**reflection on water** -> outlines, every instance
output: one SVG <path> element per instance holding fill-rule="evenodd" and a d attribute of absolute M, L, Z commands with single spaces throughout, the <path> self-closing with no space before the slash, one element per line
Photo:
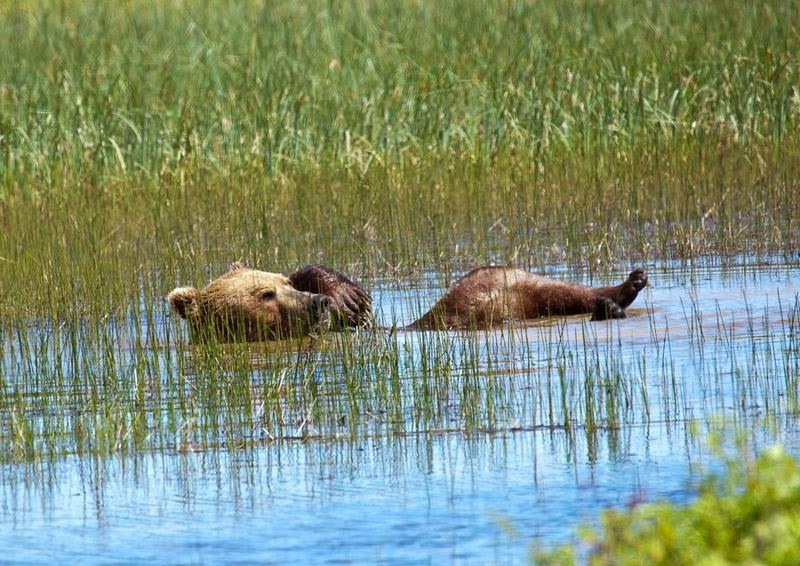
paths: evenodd
<path fill-rule="evenodd" d="M 707 431 L 717 425 L 742 427 L 754 448 L 779 440 L 798 454 L 797 398 L 800 375 L 800 267 L 678 269 L 667 266 L 650 267 L 651 283 L 624 320 L 590 324 L 582 317 L 546 320 L 529 326 L 487 333 L 392 333 L 298 345 L 270 345 L 269 350 L 232 350 L 225 357 L 246 356 L 248 371 L 235 364 L 210 370 L 221 358 L 150 347 L 144 363 L 129 342 L 105 351 L 82 353 L 48 384 L 33 383 L 24 364 L 59 365 L 60 356 L 72 356 L 69 344 L 42 343 L 35 361 L 23 351 L 36 341 L 5 347 L 3 371 L 7 404 L 0 434 L 4 450 L 0 507 L 5 525 L 0 541 L 20 561 L 71 560 L 186 562 L 246 561 L 472 561 L 519 562 L 533 540 L 546 545 L 567 539 L 575 525 L 594 518 L 601 509 L 661 497 L 680 502 L 690 499 L 692 473 L 714 464 L 703 443 Z M 122 433 L 90 428 L 101 420 L 86 403 L 109 360 L 113 357 L 122 399 L 143 403 L 142 415 L 125 406 L 127 427 Z M 439 295 L 437 287 L 409 292 L 388 281 L 372 288 L 381 323 L 386 327 L 410 321 Z M 25 464 L 15 453 L 14 421 L 25 402 L 37 407 L 38 418 L 29 420 L 40 456 Z M 64 395 L 46 395 L 43 387 L 64 387 Z M 103 452 L 99 442 L 118 442 Z M 82 436 L 75 435 L 75 426 L 87 427 Z"/>

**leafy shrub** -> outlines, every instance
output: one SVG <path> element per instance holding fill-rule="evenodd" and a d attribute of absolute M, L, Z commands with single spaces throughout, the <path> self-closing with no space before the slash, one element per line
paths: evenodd
<path fill-rule="evenodd" d="M 797 460 L 787 454 L 780 445 L 765 450 L 755 461 L 729 459 L 724 477 L 711 476 L 702 483 L 698 499 L 688 506 L 677 506 L 666 501 L 638 506 L 626 511 L 608 510 L 602 515 L 600 532 L 587 528 L 580 536 L 588 546 L 588 563 L 593 564 L 726 564 L 737 563 L 760 564 L 800 564 L 800 467 Z M 572 564 L 579 549 L 571 546 L 565 546 L 552 551 L 535 554 L 534 561 L 546 564 Z"/>

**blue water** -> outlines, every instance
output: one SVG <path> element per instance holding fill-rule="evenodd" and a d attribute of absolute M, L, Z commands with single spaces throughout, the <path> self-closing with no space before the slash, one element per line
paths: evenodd
<path fill-rule="evenodd" d="M 520 563 L 534 545 L 547 546 L 572 540 L 575 526 L 595 521 L 602 509 L 662 498 L 679 503 L 690 501 L 700 472 L 719 468 L 704 439 L 714 426 L 745 431 L 752 450 L 782 441 L 793 454 L 800 454 L 795 398 L 800 364 L 797 320 L 800 265 L 716 266 L 651 266 L 651 286 L 643 292 L 626 320 L 589 324 L 580 316 L 472 337 L 448 335 L 453 349 L 475 347 L 481 352 L 475 372 L 484 379 L 495 375 L 496 399 L 506 405 L 491 429 L 467 429 L 459 420 L 459 399 L 454 399 L 451 426 L 422 428 L 407 422 L 403 434 L 364 435 L 353 440 L 324 434 L 304 442 L 255 443 L 244 448 L 181 452 L 165 450 L 135 452 L 105 458 L 71 455 L 47 458 L 32 464 L 4 464 L 0 468 L 1 561 L 39 563 L 57 560 L 88 563 L 152 562 L 173 564 L 259 562 Z M 579 392 L 585 383 L 584 355 L 622 372 L 618 386 L 630 389 L 627 408 L 618 410 L 619 426 L 588 430 L 583 416 L 565 429 L 561 408 L 546 414 L 548 395 L 560 396 L 556 369 L 560 366 Z M 441 292 L 436 286 L 411 292 L 391 283 L 375 282 L 372 290 L 381 324 L 408 323 Z M 392 337 L 406 354 L 404 371 L 412 371 L 423 335 L 411 332 Z M 579 396 L 571 415 L 582 415 L 586 401 Z"/>
<path fill-rule="evenodd" d="M 4 471 L 4 549 L 14 549 L 13 560 L 38 562 L 62 558 L 84 561 L 152 561 L 174 563 L 220 562 L 297 562 L 386 561 L 415 563 L 448 560 L 515 562 L 523 558 L 533 536 L 544 542 L 566 539 L 575 523 L 590 519 L 607 506 L 623 505 L 637 497 L 664 497 L 684 502 L 688 497 L 685 447 L 673 445 L 666 435 L 647 440 L 638 431 L 623 440 L 624 453 L 601 448 L 592 465 L 586 463 L 586 445 L 567 447 L 545 433 L 508 434 L 469 440 L 450 435 L 357 445 L 323 444 L 275 446 L 249 452 L 189 454 L 155 454 L 102 463 L 71 458 L 60 462 L 54 484 L 43 491 L 22 481 L 29 470 Z M 576 463 L 564 462 L 565 450 L 576 450 Z M 500 527 L 507 521 L 514 533 Z"/>

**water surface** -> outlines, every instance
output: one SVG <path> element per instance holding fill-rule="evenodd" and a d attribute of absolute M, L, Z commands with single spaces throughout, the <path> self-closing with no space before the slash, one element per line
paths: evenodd
<path fill-rule="evenodd" d="M 160 338 L 147 351 L 147 364 L 137 362 L 131 333 L 115 328 L 121 340 L 103 353 L 84 352 L 85 362 L 63 362 L 75 352 L 49 334 L 35 358 L 10 337 L 4 348 L 4 457 L 0 472 L 1 546 L 12 551 L 3 558 L 24 563 L 45 561 L 194 563 L 209 562 L 520 562 L 533 544 L 548 546 L 569 540 L 576 525 L 595 520 L 600 510 L 660 498 L 682 503 L 691 499 L 698 474 L 719 464 L 706 445 L 707 433 L 717 428 L 742 430 L 753 450 L 779 441 L 800 454 L 797 419 L 800 341 L 798 337 L 800 269 L 796 264 L 747 265 L 745 261 L 730 266 L 649 266 L 650 283 L 624 320 L 589 324 L 585 317 L 545 320 L 528 326 L 475 333 L 381 332 L 378 349 L 370 337 L 346 337 L 316 345 L 285 345 L 251 351 L 247 373 L 223 368 L 215 374 L 230 381 L 208 380 L 206 362 L 172 335 L 175 328 L 165 311 L 144 334 Z M 92 413 L 88 382 L 104 379 L 111 356 L 124 388 L 142 387 L 143 433 L 132 424 L 117 446 L 100 451 L 100 426 L 76 440 L 74 426 L 103 422 Z M 427 288 L 409 290 L 395 282 L 374 282 L 371 289 L 381 325 L 407 324 L 442 292 L 432 276 Z M 15 457 L 9 435 L 20 398 L 38 413 L 30 420 L 38 451 L 29 461 Z M 129 375 L 148 372 L 157 365 L 159 380 L 143 383 Z M 271 399 L 276 379 L 286 380 L 281 398 Z M 149 324 L 137 318 L 120 323 L 124 327 Z M 61 387 L 69 393 L 48 396 L 47 390 Z M 46 368 L 63 367 L 60 379 Z M 37 383 L 32 375 L 52 376 Z M 48 333 L 41 325 L 30 333 Z"/>

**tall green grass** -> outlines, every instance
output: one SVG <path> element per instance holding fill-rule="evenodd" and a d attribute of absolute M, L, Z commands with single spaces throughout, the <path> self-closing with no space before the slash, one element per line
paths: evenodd
<path fill-rule="evenodd" d="M 66 308 L 87 297 L 104 300 L 103 311 L 128 299 L 157 271 L 165 280 L 195 279 L 236 259 L 282 270 L 320 259 L 365 275 L 470 265 L 488 260 L 537 267 L 567 261 L 602 270 L 619 263 L 666 256 L 694 257 L 708 252 L 796 253 L 798 205 L 798 11 L 789 3 L 604 2 L 400 3 L 234 2 L 69 2 L 11 2 L 0 10 L 0 215 L 5 233 L 0 250 L 0 273 L 14 305 Z"/>

